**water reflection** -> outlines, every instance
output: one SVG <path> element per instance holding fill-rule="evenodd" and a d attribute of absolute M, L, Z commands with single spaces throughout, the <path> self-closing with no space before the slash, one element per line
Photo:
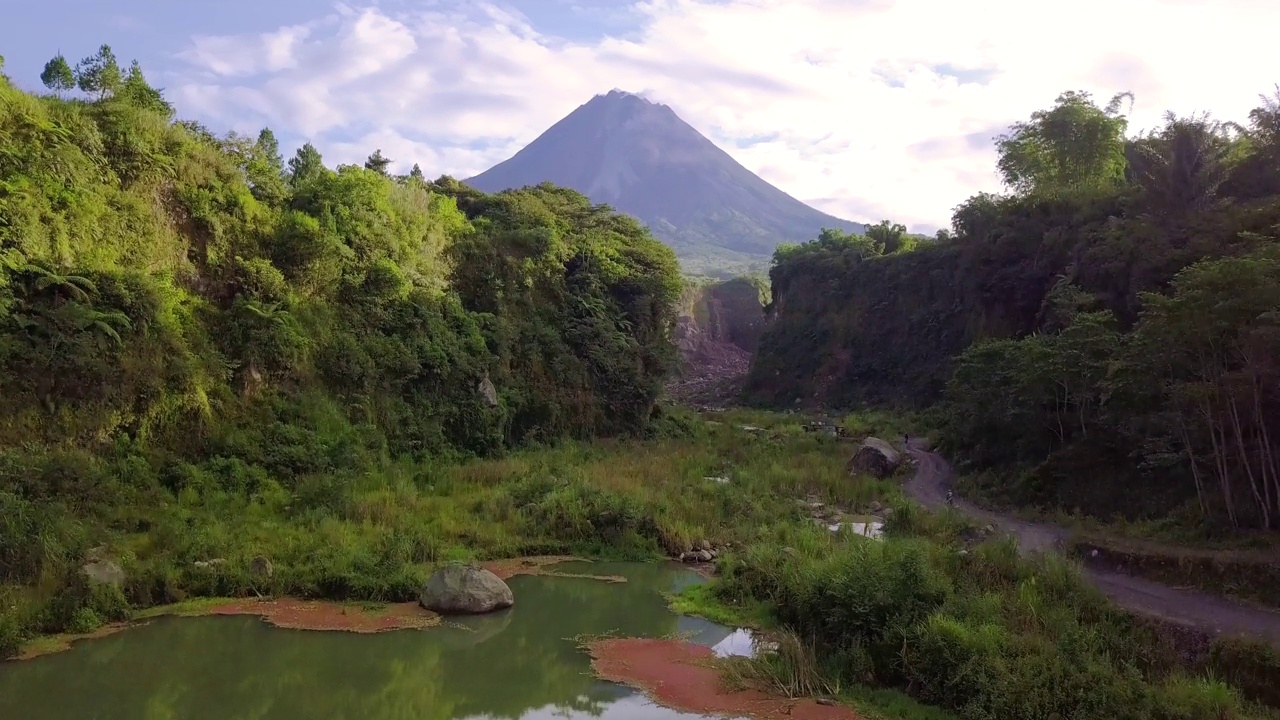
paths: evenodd
<path fill-rule="evenodd" d="M 626 688 L 592 678 L 588 659 L 571 638 L 587 633 L 654 637 L 681 634 L 707 646 L 740 642 L 730 630 L 699 619 L 678 617 L 667 610 L 661 595 L 700 580 L 693 573 L 674 565 L 594 564 L 565 570 L 624 575 L 631 581 L 620 585 L 573 578 L 517 577 L 511 581 L 517 604 L 509 612 L 460 620 L 460 626 L 373 635 L 277 630 L 248 617 L 165 619 L 135 630 L 78 645 L 70 651 L 27 662 L 0 665 L 0 718 L 127 720 L 295 720 L 321 718 L 340 720 L 576 719 L 589 717 L 670 720 L 693 717 L 654 706 Z"/>

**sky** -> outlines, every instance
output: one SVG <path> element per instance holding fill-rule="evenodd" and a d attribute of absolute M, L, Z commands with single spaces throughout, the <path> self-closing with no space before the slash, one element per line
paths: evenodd
<path fill-rule="evenodd" d="M 60 50 L 73 62 L 109 42 L 124 64 L 135 58 L 185 118 L 197 119 L 216 131 L 251 133 L 270 125 L 287 151 L 311 140 L 330 165 L 359 162 L 379 147 L 401 173 L 417 162 L 428 176 L 470 177 L 507 158 L 594 95 L 620 88 L 668 105 L 749 169 L 792 195 L 833 215 L 856 221 L 894 220 L 920 233 L 947 226 L 953 208 L 975 192 L 1000 190 L 993 138 L 1068 90 L 1089 90 L 1102 104 L 1118 91 L 1134 92 L 1131 122 L 1135 131 L 1158 126 L 1164 113 L 1210 112 L 1219 119 L 1241 121 L 1280 80 L 1272 33 L 1280 24 L 1280 1 L 1264 0 L 616 0 L 187 0 L 44 0 L 8 8 L 0 28 L 0 54 L 13 81 L 35 90 L 43 63 Z"/>

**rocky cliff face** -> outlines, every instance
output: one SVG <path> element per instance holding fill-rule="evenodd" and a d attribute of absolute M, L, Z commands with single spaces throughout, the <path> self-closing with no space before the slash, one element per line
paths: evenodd
<path fill-rule="evenodd" d="M 690 284 L 683 293 L 675 340 L 681 355 L 681 369 L 669 387 L 669 394 L 679 400 L 696 404 L 720 404 L 736 397 L 764 329 L 764 304 L 761 287 L 747 279 L 741 278 L 723 282 Z"/>

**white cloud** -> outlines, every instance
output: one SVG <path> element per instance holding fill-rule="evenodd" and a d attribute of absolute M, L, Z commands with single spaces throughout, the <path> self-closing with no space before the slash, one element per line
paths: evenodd
<path fill-rule="evenodd" d="M 1104 100 L 1120 90 L 1136 93 L 1135 127 L 1155 127 L 1164 111 L 1211 111 L 1222 119 L 1242 119 L 1278 79 L 1270 34 L 1280 23 L 1280 3 L 1268 0 L 1086 0 L 1035 7 L 1020 0 L 650 0 L 632 9 L 641 26 L 621 35 L 583 44 L 539 33 L 523 15 L 498 3 L 431 3 L 425 12 L 339 6 L 335 13 L 256 35 L 195 38 L 183 56 L 193 67 L 187 78 L 171 86 L 182 110 L 235 126 L 269 122 L 284 134 L 314 139 L 329 161 L 359 162 L 378 146 L 403 169 L 418 161 L 428 175 L 470 176 L 501 160 L 598 92 L 620 86 L 665 103 L 749 168 L 789 193 L 838 216 L 873 221 L 888 217 L 919 228 L 946 225 L 953 207 L 974 192 L 998 188 L 990 137 L 1071 89 L 1088 89 Z M 771 141 L 737 146 L 735 139 L 763 137 Z"/>

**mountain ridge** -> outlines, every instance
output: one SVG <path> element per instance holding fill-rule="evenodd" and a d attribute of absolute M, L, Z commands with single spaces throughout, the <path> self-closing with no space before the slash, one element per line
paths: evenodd
<path fill-rule="evenodd" d="M 616 89 L 597 95 L 557 122 L 510 158 L 463 182 L 487 193 L 548 182 L 578 190 L 592 200 L 636 217 L 675 251 L 687 269 L 732 274 L 733 270 L 764 269 L 778 244 L 811 240 L 827 227 L 863 233 L 867 225 L 838 218 L 811 207 L 753 173 L 677 115 L 672 108 L 627 91 Z"/>

